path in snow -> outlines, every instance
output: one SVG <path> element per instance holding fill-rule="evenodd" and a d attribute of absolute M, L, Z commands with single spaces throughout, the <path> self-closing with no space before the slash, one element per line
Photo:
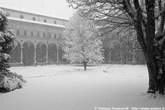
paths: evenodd
<path fill-rule="evenodd" d="M 53 65 L 47 66 L 25 67 L 12 67 L 11 70 L 23 75 L 27 81 L 23 89 L 21 89 L 8 93 L 4 94 L 0 94 L 0 110 L 94 110 L 94 107 L 160 107 L 165 105 L 165 96 L 159 96 L 155 98 L 150 96 L 145 93 L 147 89 L 148 81 L 147 76 L 148 78 L 147 70 L 145 66 L 140 66 L 132 65 L 134 66 L 126 65 L 106 65 L 94 67 L 89 67 L 87 71 L 83 71 L 83 67 L 61 65 L 57 66 Z"/>

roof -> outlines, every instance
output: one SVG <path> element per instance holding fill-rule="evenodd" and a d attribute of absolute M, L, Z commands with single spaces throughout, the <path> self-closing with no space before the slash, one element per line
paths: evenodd
<path fill-rule="evenodd" d="M 29 20 L 25 19 L 21 19 L 12 17 L 8 17 L 9 20 L 11 20 L 23 22 L 35 24 L 37 24 L 49 26 L 61 28 L 65 28 L 65 26 L 64 25 L 60 25 L 48 23 L 41 22 Z"/>
<path fill-rule="evenodd" d="M 39 15 L 39 16 L 51 18 L 60 20 L 65 21 L 66 21 L 67 23 L 68 19 L 64 19 L 59 17 L 57 17 L 43 13 L 39 13 L 38 11 L 38 13 L 34 12 L 32 12 L 25 10 L 27 11 L 20 9 L 20 10 L 15 8 L 11 8 L 0 6 L 0 8 L 9 10 L 22 13 L 35 15 Z"/>

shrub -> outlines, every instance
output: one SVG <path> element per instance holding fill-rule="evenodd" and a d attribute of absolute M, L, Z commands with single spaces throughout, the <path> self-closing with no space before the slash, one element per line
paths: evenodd
<path fill-rule="evenodd" d="M 7 24 L 7 17 L 4 11 L 2 10 L 0 10 L 0 92 L 8 92 L 22 87 L 24 81 L 22 76 L 18 75 L 15 73 L 13 73 L 8 70 L 9 66 L 8 62 L 10 57 L 10 51 L 13 49 L 14 45 L 15 38 L 13 33 L 9 30 L 8 31 Z"/>
<path fill-rule="evenodd" d="M 25 81 L 22 76 L 12 72 L 0 72 L 0 92 L 8 92 L 12 91 L 16 89 L 22 88 L 23 84 Z"/>

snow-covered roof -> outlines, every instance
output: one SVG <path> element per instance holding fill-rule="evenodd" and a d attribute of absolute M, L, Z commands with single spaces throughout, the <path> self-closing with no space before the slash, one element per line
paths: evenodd
<path fill-rule="evenodd" d="M 13 17 L 8 17 L 9 20 L 11 20 L 23 22 L 35 24 L 38 24 L 48 26 L 57 27 L 61 28 L 65 28 L 65 26 L 63 25 L 54 24 L 42 22 L 35 21 L 24 19 L 17 18 Z"/>

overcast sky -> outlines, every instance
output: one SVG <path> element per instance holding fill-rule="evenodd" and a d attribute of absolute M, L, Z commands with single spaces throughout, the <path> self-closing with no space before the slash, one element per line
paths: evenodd
<path fill-rule="evenodd" d="M 15 9 L 19 10 L 24 11 L 35 13 L 41 14 L 49 16 L 57 17 L 66 19 L 70 19 L 68 18 L 71 17 L 73 13 L 73 9 L 69 8 L 67 3 L 66 0 L 0 0 L 0 7 L 4 7 L 8 8 Z"/>

